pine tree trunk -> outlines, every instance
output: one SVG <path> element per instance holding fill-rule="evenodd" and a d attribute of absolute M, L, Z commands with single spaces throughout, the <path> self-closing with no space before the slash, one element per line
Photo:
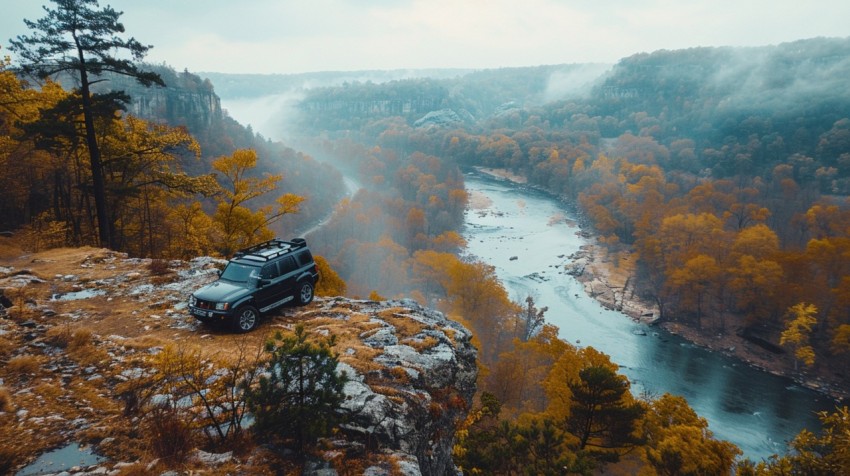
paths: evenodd
<path fill-rule="evenodd" d="M 82 50 L 78 47 L 80 66 L 79 70 L 81 82 L 81 92 L 87 144 L 89 150 L 91 170 L 99 239 L 101 246 L 113 249 L 114 245 L 110 231 L 109 217 L 107 210 L 105 187 L 101 157 L 94 124 L 91 97 L 84 56 Z"/>

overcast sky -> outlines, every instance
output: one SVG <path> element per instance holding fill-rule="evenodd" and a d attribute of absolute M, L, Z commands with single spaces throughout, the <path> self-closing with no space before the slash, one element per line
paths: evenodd
<path fill-rule="evenodd" d="M 850 0 L 384 0 L 101 0 L 100 5 L 110 5 L 125 14 L 121 17 L 128 34 L 153 47 L 146 60 L 196 72 L 275 73 L 432 68 L 489 68 L 551 64 L 595 62 L 611 63 L 635 53 L 703 46 L 761 46 L 814 37 L 850 37 Z M 8 54 L 8 39 L 27 32 L 23 19 L 35 20 L 44 16 L 40 6 L 48 0 L 4 0 L 0 12 L 0 55 Z"/>

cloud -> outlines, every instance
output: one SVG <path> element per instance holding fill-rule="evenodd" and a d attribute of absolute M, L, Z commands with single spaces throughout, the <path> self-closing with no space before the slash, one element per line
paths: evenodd
<path fill-rule="evenodd" d="M 153 46 L 149 59 L 194 71 L 288 73 L 313 71 L 453 67 L 476 68 L 586 62 L 612 62 L 635 53 L 700 46 L 746 46 L 765 45 L 818 36 L 848 36 L 846 18 L 850 17 L 850 3 L 845 0 L 772 0 L 696 0 L 692 1 L 652 0 L 638 2 L 623 0 L 374 0 L 319 0 L 282 2 L 278 0 L 100 0 L 125 13 L 122 19 L 130 35 Z M 5 0 L 0 29 L 11 36 L 26 32 L 22 18 L 37 19 L 43 14 L 34 0 Z"/>

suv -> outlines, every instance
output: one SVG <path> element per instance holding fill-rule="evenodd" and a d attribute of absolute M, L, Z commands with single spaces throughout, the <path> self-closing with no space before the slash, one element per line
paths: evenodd
<path fill-rule="evenodd" d="M 189 311 L 196 318 L 205 323 L 229 321 L 238 332 L 249 332 L 257 326 L 261 314 L 294 300 L 301 306 L 313 301 L 314 287 L 319 278 L 317 267 L 304 239 L 296 237 L 290 241 L 275 239 L 238 251 L 221 273 L 218 280 L 201 288 L 192 294 L 189 300 Z"/>

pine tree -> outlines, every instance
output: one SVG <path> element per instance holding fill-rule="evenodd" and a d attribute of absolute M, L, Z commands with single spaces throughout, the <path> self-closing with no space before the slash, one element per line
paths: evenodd
<path fill-rule="evenodd" d="M 644 410 L 640 404 L 631 401 L 628 394 L 630 385 L 626 378 L 617 374 L 610 368 L 603 366 L 593 366 L 580 370 L 579 381 L 569 385 L 573 395 L 573 401 L 570 416 L 568 420 L 568 427 L 579 439 L 579 449 L 584 450 L 588 445 L 600 448 L 628 448 L 641 442 L 634 435 L 638 419 L 642 417 Z"/>
<path fill-rule="evenodd" d="M 92 85 L 103 80 L 102 73 L 112 73 L 132 77 L 145 86 L 156 84 L 164 86 L 162 79 L 155 73 L 140 70 L 134 61 L 141 61 L 151 47 L 143 45 L 134 38 L 125 39 L 117 35 L 124 33 L 124 25 L 117 20 L 123 14 L 108 6 L 100 9 L 97 0 L 51 0 L 55 5 L 55 9 L 43 7 L 47 15 L 36 21 L 24 20 L 26 26 L 34 32 L 31 36 L 20 35 L 15 39 L 10 39 L 10 50 L 20 55 L 20 67 L 23 73 L 43 78 L 53 77 L 61 73 L 71 74 L 78 80 L 80 97 L 84 119 L 86 140 L 89 154 L 100 244 L 113 248 L 114 244 L 108 211 L 101 155 L 95 128 L 98 97 L 90 91 Z M 113 93 L 100 98 L 127 102 L 127 95 Z M 119 52 L 128 53 L 131 59 L 120 57 Z"/>
<path fill-rule="evenodd" d="M 348 376 L 336 373 L 337 357 L 332 353 L 333 337 L 327 342 L 316 343 L 308 341 L 304 326 L 298 325 L 293 336 L 276 335 L 274 340 L 268 342 L 266 350 L 271 354 L 257 386 L 246 389 L 249 409 L 256 419 L 254 430 L 261 436 L 294 442 L 298 450 L 302 450 L 317 438 L 327 434 L 343 417 L 339 409 L 344 397 L 342 391 Z"/>

